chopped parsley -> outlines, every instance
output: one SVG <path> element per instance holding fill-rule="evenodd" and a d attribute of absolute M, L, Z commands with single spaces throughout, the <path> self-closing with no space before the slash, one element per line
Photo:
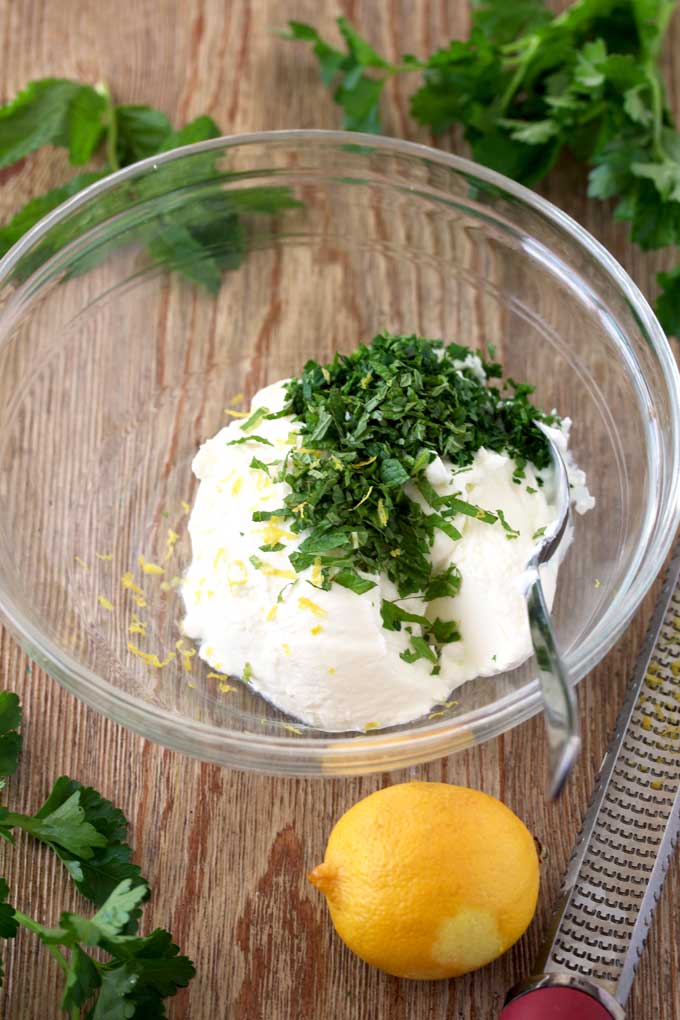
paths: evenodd
<path fill-rule="evenodd" d="M 425 601 L 456 595 L 462 579 L 454 565 L 442 574 L 435 574 L 429 552 L 438 530 L 455 541 L 462 536 L 452 519 L 462 514 L 492 525 L 499 521 L 510 538 L 517 536 L 500 511 L 492 512 L 468 502 L 459 494 L 440 496 L 424 474 L 436 455 L 449 461 L 456 470 L 470 465 L 481 446 L 514 458 L 519 480 L 528 461 L 540 469 L 551 465 L 548 443 L 533 420 L 555 423 L 558 419 L 539 410 L 529 400 L 533 387 L 510 380 L 504 386 L 500 364 L 481 360 L 488 383 L 482 384 L 472 368 L 460 363 L 473 351 L 465 346 L 415 336 L 381 333 L 349 355 L 337 354 L 328 366 L 309 361 L 299 377 L 288 382 L 284 413 L 295 417 L 303 445 L 290 448 L 275 477 L 290 487 L 283 506 L 274 511 L 255 511 L 253 521 L 282 518 L 293 533 L 306 535 L 289 560 L 298 573 L 319 562 L 325 588 L 334 581 L 360 593 L 374 584 L 361 575 L 384 572 L 396 587 L 400 598 L 419 594 Z M 383 601 L 383 622 L 386 629 L 399 630 L 404 621 L 418 624 L 422 633 L 411 637 L 409 649 L 402 655 L 408 662 L 423 658 L 437 664 L 440 645 L 461 639 L 455 623 L 401 611 L 396 603 Z M 240 428 L 251 429 L 264 417 L 276 417 L 259 408 Z M 417 490 L 427 507 L 413 497 Z"/>

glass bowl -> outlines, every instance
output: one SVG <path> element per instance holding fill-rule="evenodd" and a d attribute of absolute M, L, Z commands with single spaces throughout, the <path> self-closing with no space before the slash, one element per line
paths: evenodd
<path fill-rule="evenodd" d="M 297 373 L 308 357 L 323 361 L 384 329 L 449 339 L 475 347 L 493 344 L 509 376 L 535 383 L 537 403 L 573 419 L 572 447 L 598 501 L 595 510 L 575 520 L 575 538 L 561 570 L 553 616 L 569 672 L 575 683 L 590 671 L 619 637 L 663 563 L 679 519 L 679 376 L 667 342 L 642 295 L 614 259 L 573 220 L 532 192 L 464 159 L 394 139 L 319 131 L 292 131 L 217 139 L 149 159 L 97 183 L 46 217 L 0 262 L 0 602 L 4 619 L 29 653 L 74 695 L 118 722 L 179 751 L 228 766 L 292 774 L 349 774 L 404 767 L 495 737 L 540 710 L 533 664 L 460 687 L 450 703 L 407 725 L 365 734 L 323 734 L 284 716 L 240 682 L 224 683 L 178 642 L 182 607 L 176 584 L 191 555 L 185 524 L 195 488 L 190 464 L 199 444 L 226 423 L 225 410 L 267 383 Z M 143 572 L 140 556 L 164 572 Z"/>

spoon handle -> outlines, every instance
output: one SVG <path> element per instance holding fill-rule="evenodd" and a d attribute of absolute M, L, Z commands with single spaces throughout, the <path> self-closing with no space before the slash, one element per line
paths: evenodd
<path fill-rule="evenodd" d="M 549 796 L 554 799 L 558 796 L 578 756 L 580 745 L 577 704 L 574 691 L 568 682 L 565 669 L 558 649 L 537 566 L 534 566 L 530 573 L 526 594 L 530 629 L 540 685 L 544 703 L 544 716 L 549 747 L 549 762 L 550 776 L 548 790 Z"/>

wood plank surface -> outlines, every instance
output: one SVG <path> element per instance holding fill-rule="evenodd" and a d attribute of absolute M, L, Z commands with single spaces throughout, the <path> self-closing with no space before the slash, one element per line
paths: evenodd
<path fill-rule="evenodd" d="M 168 927 L 198 967 L 196 980 L 171 1003 L 170 1017 L 191 1020 L 323 1020 L 492 1020 L 500 1010 L 506 990 L 530 968 L 583 813 L 653 604 L 653 592 L 616 648 L 580 688 L 585 743 L 579 769 L 559 805 L 545 803 L 535 777 L 545 775 L 543 725 L 537 719 L 483 746 L 408 772 L 409 776 L 469 784 L 501 798 L 524 819 L 543 847 L 542 885 L 538 914 L 526 937 L 496 964 L 455 982 L 416 983 L 392 979 L 360 963 L 335 938 L 323 901 L 304 876 L 320 860 L 334 820 L 360 797 L 407 775 L 319 781 L 268 778 L 225 770 L 183 757 L 148 742 L 88 710 L 31 663 L 5 631 L 0 632 L 0 685 L 19 691 L 25 707 L 25 751 L 10 793 L 18 809 L 35 808 L 60 773 L 76 777 L 117 802 L 131 819 L 136 858 L 154 889 L 146 923 Z M 426 53 L 467 28 L 467 4 L 462 0 L 196 0 L 0 0 L 0 100 L 5 101 L 30 79 L 51 75 L 107 82 L 118 101 L 149 103 L 164 110 L 175 122 L 209 112 L 227 133 L 277 128 L 338 126 L 339 115 L 321 86 L 311 55 L 279 40 L 270 31 L 295 16 L 332 33 L 334 15 L 344 12 L 390 59 L 404 52 Z M 629 1006 L 633 1020 L 676 1020 L 680 1015 L 680 865 L 676 858 L 661 898 Z M 630 245 L 623 226 L 614 224 L 607 206 L 587 201 L 581 169 L 568 165 L 555 172 L 543 192 L 598 236 L 649 294 L 665 256 L 644 256 Z M 57 1017 L 58 970 L 33 939 L 21 936 L 3 951 L 8 977 L 0 995 L 0 1014 L 8 1020 Z M 60 865 L 25 839 L 15 852 L 0 850 L 0 873 L 8 875 L 15 901 L 42 921 L 55 923 L 60 910 L 76 905 Z M 65 167 L 59 156 L 42 154 L 0 174 L 0 215 L 4 221 L 28 196 L 63 178 Z M 432 139 L 407 116 L 408 79 L 390 86 L 384 103 L 387 132 L 427 143 Z M 680 112 L 680 18 L 675 18 L 667 48 L 666 70 L 672 105 Z"/>

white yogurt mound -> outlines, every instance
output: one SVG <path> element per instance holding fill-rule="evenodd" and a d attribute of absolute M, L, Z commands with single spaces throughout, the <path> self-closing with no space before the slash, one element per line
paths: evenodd
<path fill-rule="evenodd" d="M 290 489 L 250 465 L 254 456 L 264 462 L 285 456 L 286 450 L 299 442 L 293 417 L 259 421 L 253 433 L 273 443 L 273 449 L 252 439 L 234 446 L 228 443 L 245 438 L 238 419 L 202 445 L 192 465 L 200 484 L 188 525 L 194 555 L 181 588 L 186 607 L 184 633 L 199 643 L 199 655 L 216 671 L 246 678 L 253 688 L 282 710 L 310 725 L 332 732 L 390 726 L 414 720 L 448 698 L 452 690 L 467 681 L 513 668 L 532 654 L 525 600 L 518 580 L 536 542 L 536 532 L 550 524 L 556 514 L 530 463 L 520 484 L 513 480 L 514 459 L 482 448 L 469 467 L 461 471 L 438 457 L 426 468 L 427 479 L 440 495 L 457 493 L 466 500 L 495 512 L 500 509 L 518 536 L 511 539 L 499 521 L 492 525 L 461 514 L 451 520 L 462 536 L 456 542 L 437 529 L 431 555 L 435 574 L 455 563 L 463 576 L 459 595 L 427 603 L 415 596 L 406 603 L 410 612 L 457 621 L 462 640 L 442 646 L 439 675 L 432 675 L 432 664 L 422 658 L 410 664 L 399 657 L 409 646 L 409 633 L 385 630 L 381 617 L 381 599 L 393 601 L 400 596 L 386 575 L 375 576 L 376 587 L 360 595 L 334 583 L 328 592 L 313 586 L 320 581 L 318 567 L 296 574 L 287 558 L 306 536 L 293 534 L 282 519 L 254 522 L 252 512 L 279 508 Z M 567 448 L 570 421 L 551 431 L 568 462 L 576 509 L 583 512 L 595 504 L 585 485 L 585 475 L 575 466 Z M 281 411 L 285 397 L 285 380 L 258 391 L 251 405 Z M 553 601 L 558 565 L 556 557 L 541 573 L 549 606 Z M 408 483 L 407 495 L 425 505 L 416 489 Z M 260 546 L 282 542 L 284 549 L 264 552 Z"/>

